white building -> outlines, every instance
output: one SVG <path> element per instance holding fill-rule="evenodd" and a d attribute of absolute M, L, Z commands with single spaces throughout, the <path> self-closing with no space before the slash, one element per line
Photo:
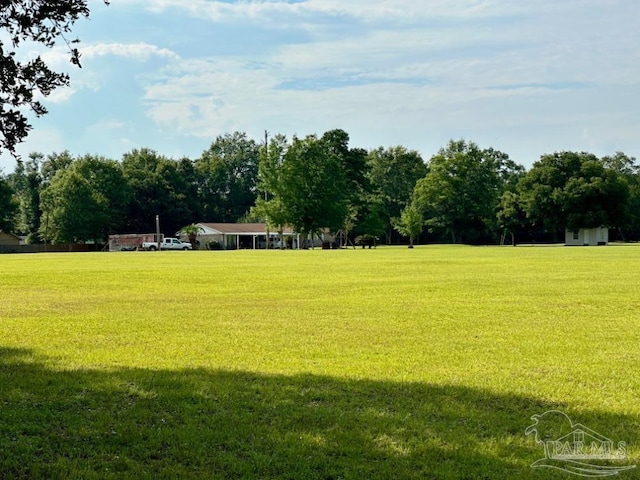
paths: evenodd
<path fill-rule="evenodd" d="M 570 230 L 565 230 L 565 245 L 570 246 L 587 246 L 608 245 L 608 227 L 597 227 L 597 228 Z"/>
<path fill-rule="evenodd" d="M 266 246 L 267 228 L 265 223 L 197 223 L 196 225 L 201 229 L 197 236 L 197 240 L 200 249 L 205 249 L 208 242 L 215 241 L 221 249 L 264 249 Z M 282 232 L 286 242 L 286 237 L 294 237 L 290 241 L 295 249 L 298 244 L 298 236 L 288 227 Z M 279 247 L 278 240 L 278 232 L 270 229 L 269 234 L 271 248 L 275 247 Z M 184 233 L 179 235 L 183 237 Z"/>

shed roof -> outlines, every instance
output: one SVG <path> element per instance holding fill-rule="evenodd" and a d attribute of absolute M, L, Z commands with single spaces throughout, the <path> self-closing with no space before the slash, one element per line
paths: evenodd
<path fill-rule="evenodd" d="M 12 233 L 3 231 L 4 230 L 0 230 L 0 236 L 4 236 L 5 238 L 9 238 L 14 239 L 19 241 L 20 239 L 20 237 Z"/>
<path fill-rule="evenodd" d="M 20 237 L 12 233 L 6 232 L 0 230 L 0 245 L 2 245 L 7 246 L 5 245 L 13 246 L 20 245 Z"/>

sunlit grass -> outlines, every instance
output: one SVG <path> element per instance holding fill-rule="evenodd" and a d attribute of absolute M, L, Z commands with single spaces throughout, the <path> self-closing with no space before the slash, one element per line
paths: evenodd
<path fill-rule="evenodd" d="M 149 429 L 168 408 L 167 398 L 174 398 L 187 429 L 166 433 L 169 446 L 183 445 L 160 465 L 136 456 L 128 440 L 122 440 L 120 459 L 102 459 L 122 474 L 140 478 L 141 472 L 221 478 L 391 478 L 394 469 L 403 471 L 399 478 L 495 478 L 509 471 L 526 478 L 540 448 L 523 433 L 530 416 L 550 408 L 562 408 L 602 433 L 629 442 L 628 455 L 637 462 L 640 438 L 640 325 L 640 246 L 615 246 L 594 248 L 421 246 L 415 249 L 389 248 L 325 251 L 139 252 L 0 256 L 0 347 L 24 369 L 35 369 L 37 378 L 26 382 L 6 373 L 7 386 L 0 397 L 0 449 L 15 448 L 2 429 L 2 400 L 19 416 L 13 428 L 35 411 L 29 395 L 39 397 L 38 403 L 61 400 L 66 390 L 74 393 L 81 414 L 70 430 L 93 429 L 83 424 L 94 414 L 102 424 L 131 397 L 146 409 L 125 409 L 123 430 Z M 60 464 L 54 452 L 42 462 L 34 461 L 43 477 L 95 470 L 102 460 L 76 453 Z M 257 440 L 248 432 L 233 433 L 233 425 L 219 426 L 215 411 L 217 402 L 239 426 L 286 438 Z M 192 442 L 207 437 L 215 458 L 200 458 Z M 305 454 L 313 459 L 308 470 L 295 466 Z M 77 398 L 85 388 L 88 400 L 87 412 Z M 116 456 L 119 447 L 93 440 Z M 154 450 L 154 439 L 135 448 Z M 233 410 L 232 399 L 249 412 Z M 57 434 L 38 429 L 38 438 Z M 12 364 L 0 355 L 0 367 Z M 262 456 L 275 448 L 273 460 Z M 359 462 L 370 453 L 372 464 Z M 202 428 L 221 430 L 216 434 L 203 432 Z"/>

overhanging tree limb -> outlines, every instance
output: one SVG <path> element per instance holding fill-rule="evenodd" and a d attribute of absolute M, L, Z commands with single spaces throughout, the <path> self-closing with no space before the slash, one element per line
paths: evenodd
<path fill-rule="evenodd" d="M 81 17 L 89 17 L 89 9 L 87 0 L 3 0 L 0 4 L 0 32 L 5 32 L 10 40 L 9 47 L 0 39 L 0 150 L 6 150 L 15 155 L 16 146 L 25 139 L 32 128 L 26 116 L 26 112 L 30 111 L 38 117 L 47 113 L 45 106 L 37 98 L 37 93 L 46 98 L 55 88 L 68 85 L 69 78 L 68 74 L 53 72 L 40 57 L 26 61 L 20 61 L 16 55 L 16 51 L 22 43 L 27 41 L 39 43 L 48 48 L 54 47 L 60 38 L 69 46 L 70 62 L 79 66 L 80 51 L 70 45 L 78 39 L 70 41 L 65 37 L 71 30 L 74 23 Z M 108 5 L 108 0 L 102 0 Z"/>

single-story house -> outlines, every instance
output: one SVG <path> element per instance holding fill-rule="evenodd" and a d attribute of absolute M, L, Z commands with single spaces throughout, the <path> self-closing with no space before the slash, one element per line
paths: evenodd
<path fill-rule="evenodd" d="M 200 245 L 193 247 L 204 249 L 211 242 L 217 242 L 218 248 L 225 249 L 266 249 L 267 227 L 265 223 L 197 223 L 196 225 L 201 229 L 197 236 L 197 241 Z M 290 227 L 286 227 L 283 232 L 284 238 L 291 237 L 290 241 L 293 248 L 297 248 L 299 241 L 298 235 L 294 233 Z M 269 230 L 270 246 L 279 247 L 279 239 L 277 231 Z M 177 236 L 186 241 L 187 237 L 184 233 L 178 232 Z"/>
<path fill-rule="evenodd" d="M 572 230 L 565 230 L 565 245 L 570 246 L 587 246 L 608 245 L 608 227 L 597 227 L 595 228 L 587 228 Z"/>
<path fill-rule="evenodd" d="M 1 230 L 0 231 L 0 246 L 19 246 L 20 244 L 20 237 L 11 233 L 5 232 Z"/>

